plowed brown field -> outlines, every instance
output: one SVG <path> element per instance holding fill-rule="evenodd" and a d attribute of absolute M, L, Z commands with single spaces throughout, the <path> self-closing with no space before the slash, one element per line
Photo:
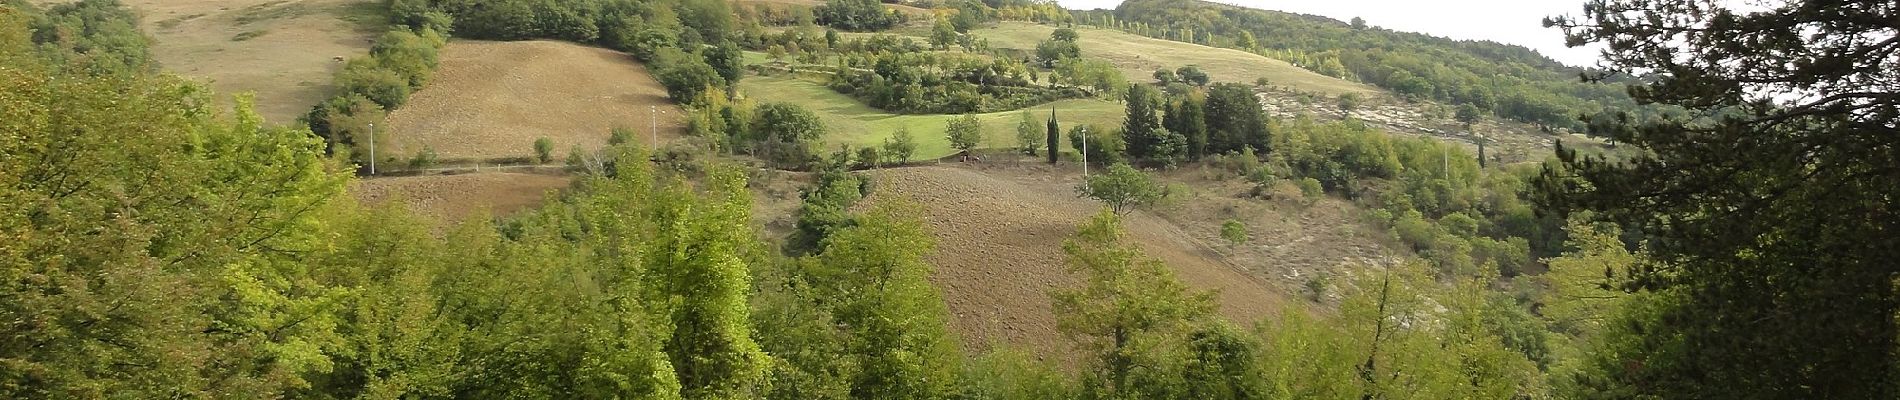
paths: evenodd
<path fill-rule="evenodd" d="M 870 202 L 901 198 L 920 204 L 939 244 L 931 260 L 935 267 L 932 280 L 941 290 L 953 318 L 952 325 L 973 352 L 1001 345 L 1027 350 L 1042 357 L 1073 361 L 1076 356 L 1070 341 L 1057 332 L 1049 292 L 1080 284 L 1063 263 L 1061 244 L 1079 224 L 1102 208 L 1099 202 L 1075 197 L 1076 174 L 1071 171 L 1046 171 L 1030 174 L 980 171 L 961 167 L 935 166 L 872 171 L 876 186 Z M 1165 219 L 1137 211 L 1123 219 L 1130 235 L 1150 256 L 1165 261 L 1182 281 L 1197 289 L 1219 291 L 1220 313 L 1232 320 L 1250 322 L 1277 313 L 1287 297 L 1267 283 L 1222 260 L 1220 255 Z"/>
<path fill-rule="evenodd" d="M 379 204 L 389 201 L 401 201 L 411 211 L 421 216 L 448 224 L 482 213 L 495 216 L 502 216 L 539 205 L 548 191 L 568 187 L 572 177 L 522 173 L 481 173 L 475 174 L 367 178 L 359 180 L 349 191 L 365 204 Z"/>

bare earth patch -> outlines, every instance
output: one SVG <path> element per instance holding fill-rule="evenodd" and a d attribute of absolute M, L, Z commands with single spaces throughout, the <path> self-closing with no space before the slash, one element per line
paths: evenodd
<path fill-rule="evenodd" d="M 657 106 L 661 141 L 685 133 L 680 109 L 668 100 L 664 89 L 631 56 L 611 50 L 553 41 L 490 42 L 456 40 L 448 44 L 441 54 L 441 68 L 427 86 L 413 95 L 407 104 L 391 114 L 383 131 L 394 154 L 408 155 L 429 147 L 446 159 L 486 159 L 531 156 L 533 142 L 542 136 L 552 140 L 556 158 L 564 157 L 574 144 L 590 149 L 604 146 L 613 126 L 633 128 L 642 142 L 650 140 L 650 106 Z"/>
<path fill-rule="evenodd" d="M 142 13 L 142 27 L 157 40 L 152 50 L 165 71 L 208 81 L 221 97 L 220 104 L 228 106 L 232 95 L 248 91 L 255 94 L 257 111 L 272 123 L 289 124 L 333 92 L 332 77 L 341 64 L 334 58 L 364 55 L 384 24 L 380 0 L 127 0 L 126 4 Z"/>
<path fill-rule="evenodd" d="M 474 174 L 365 178 L 358 181 L 349 190 L 356 198 L 366 204 L 380 204 L 390 201 L 400 201 L 411 211 L 430 220 L 452 223 L 477 215 L 503 216 L 539 205 L 549 191 L 568 187 L 573 178 L 565 176 L 519 173 L 482 173 Z"/>
<path fill-rule="evenodd" d="M 1077 286 L 1081 282 L 1065 268 L 1061 244 L 1081 222 L 1101 209 L 1100 203 L 1074 196 L 1078 172 L 1038 166 L 1010 169 L 980 170 L 946 166 L 928 166 L 871 171 L 876 186 L 870 202 L 905 199 L 923 206 L 926 222 L 939 243 L 930 260 L 935 267 L 931 280 L 942 292 L 952 316 L 952 328 L 962 336 L 966 348 L 976 352 L 1002 345 L 1025 350 L 1042 357 L 1076 362 L 1071 341 L 1057 332 L 1050 291 Z M 1219 290 L 1220 313 L 1233 321 L 1252 322 L 1279 312 L 1286 297 L 1269 284 L 1224 261 L 1216 251 L 1169 221 L 1141 211 L 1125 217 L 1125 227 L 1148 255 L 1165 261 L 1182 281 L 1199 290 Z"/>

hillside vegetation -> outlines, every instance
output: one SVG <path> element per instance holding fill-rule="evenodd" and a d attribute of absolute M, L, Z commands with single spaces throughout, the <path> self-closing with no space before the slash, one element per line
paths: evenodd
<path fill-rule="evenodd" d="M 1524 47 L 1488 42 L 1456 41 L 1418 33 L 1394 31 L 1313 16 L 1238 7 L 1198 0 L 1129 0 L 1110 11 L 1078 12 L 1078 22 L 1129 30 L 1142 35 L 1262 53 L 1326 75 L 1372 84 L 1402 95 L 1457 104 L 1469 104 L 1500 117 L 1582 132 L 1584 125 L 1576 116 L 1619 110 L 1635 111 L 1635 105 L 1619 86 L 1578 83 L 1578 75 L 1586 71 L 1557 63 Z M 1610 75 L 1614 82 L 1629 82 L 1627 76 Z"/>
<path fill-rule="evenodd" d="M 774 76 L 759 76 L 741 82 L 740 88 L 758 102 L 780 102 L 804 105 L 815 113 L 832 133 L 824 139 L 823 148 L 832 149 L 845 145 L 860 148 L 880 145 L 900 129 L 907 129 L 916 137 L 917 145 L 914 155 L 917 160 L 936 159 L 957 153 L 945 135 L 948 124 L 957 115 L 900 115 L 878 110 L 815 83 L 802 79 Z M 1103 126 L 1118 125 L 1123 115 L 1119 105 L 1099 100 L 1063 100 L 1037 106 L 1030 110 L 1040 118 L 1046 118 L 1052 108 L 1065 121 Z M 982 123 L 980 144 L 984 147 L 1008 148 L 1016 146 L 1015 128 L 1020 119 L 1020 112 L 1006 111 L 975 115 Z"/>
<path fill-rule="evenodd" d="M 161 70 L 134 12 L 115 0 L 84 0 L 45 8 L 21 0 L 0 3 L 0 398 L 1545 399 L 1546 398 L 1893 399 L 1900 390 L 1898 7 L 1863 2 L 1795 2 L 1732 10 L 1707 0 L 1586 0 L 1585 14 L 1551 21 L 1577 42 L 1607 42 L 1609 76 L 1661 73 L 1630 88 L 1557 81 L 1562 69 L 1531 53 L 1362 25 L 1182 0 L 1134 0 L 1120 10 L 1073 12 L 1032 0 L 939 0 L 908 3 L 925 13 L 900 12 L 875 0 L 740 11 L 724 0 L 394 0 L 378 4 L 387 29 L 360 56 L 346 57 L 332 79 L 337 90 L 303 116 L 302 124 L 281 125 L 259 115 L 248 96 L 221 107 L 213 88 Z M 588 111 L 676 103 L 684 133 L 661 144 L 597 126 L 424 132 L 434 145 L 474 144 L 466 151 L 526 154 L 505 167 L 451 174 L 392 177 L 367 163 L 390 126 L 497 122 L 456 116 L 458 109 L 527 120 L 536 112 L 583 121 Z M 1128 44 L 1223 58 L 1201 43 L 1288 60 L 1312 71 L 1373 83 L 1395 95 L 1368 99 L 1373 92 L 1349 91 L 1330 98 L 1256 78 L 1252 83 L 1209 74 L 1245 64 L 1159 68 L 1136 75 L 1090 46 Z M 1496 163 L 1478 130 L 1489 112 L 1558 129 L 1584 127 L 1613 141 L 1583 152 L 1560 140 L 1542 162 Z M 401 175 L 428 174 L 434 151 L 417 151 Z M 1591 93 L 1627 89 L 1629 100 L 1658 106 L 1629 109 Z M 1472 76 L 1507 71 L 1508 84 L 1478 90 Z M 942 147 L 967 156 L 917 165 Z M 301 11 L 296 0 L 245 20 Z M 613 70 L 616 83 L 564 75 Z M 982 29 L 1041 31 L 984 39 Z M 1514 148 L 1535 146 L 1540 136 L 1498 142 Z M 1382 127 L 1455 131 L 1397 135 Z M 1183 42 L 1140 39 L 1076 23 Z M 509 57 L 511 50 L 573 56 Z"/>
<path fill-rule="evenodd" d="M 1377 88 L 1324 75 L 1300 68 L 1286 62 L 1247 52 L 1150 38 L 1110 29 L 1078 29 L 1082 56 L 1106 59 L 1132 81 L 1146 82 L 1156 69 L 1174 70 L 1186 66 L 1197 66 L 1216 82 L 1253 83 L 1264 77 L 1270 84 L 1334 96 L 1350 93 L 1366 95 L 1380 93 Z M 995 27 L 972 30 L 972 35 L 987 40 L 994 47 L 1033 51 L 1039 42 L 1049 37 L 1056 27 L 1031 23 L 1006 21 L 998 23 Z"/>

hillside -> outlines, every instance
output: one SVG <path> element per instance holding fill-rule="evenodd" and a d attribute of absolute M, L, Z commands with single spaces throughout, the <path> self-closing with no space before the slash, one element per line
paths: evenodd
<path fill-rule="evenodd" d="M 1235 6 L 1197 0 L 1132 0 L 1123 2 L 1114 10 L 1078 11 L 1078 18 L 1087 24 L 1110 25 L 1144 35 L 1226 48 L 1241 48 L 1270 55 L 1323 74 L 1376 85 L 1403 96 L 1431 99 L 1454 105 L 1469 104 L 1500 117 L 1550 127 L 1580 131 L 1583 127 L 1577 116 L 1612 109 L 1637 110 L 1620 84 L 1579 83 L 1578 76 L 1583 70 L 1562 65 L 1527 48 L 1490 42 L 1458 41 L 1424 34 L 1358 26 L 1328 18 Z M 1628 77 L 1611 76 L 1612 83 L 1628 82 Z"/>
<path fill-rule="evenodd" d="M 124 2 L 141 13 L 142 28 L 156 40 L 151 49 L 161 66 L 168 71 L 208 81 L 224 97 L 218 100 L 228 104 L 230 94 L 254 92 L 258 112 L 271 123 L 291 124 L 334 90 L 331 77 L 343 64 L 337 60 L 361 55 L 368 51 L 371 39 L 383 31 L 385 15 L 379 0 L 128 0 Z"/>
<path fill-rule="evenodd" d="M 427 147 L 443 158 L 483 160 L 532 156 L 532 143 L 541 136 L 553 140 L 556 157 L 563 157 L 572 146 L 595 149 L 605 144 L 613 127 L 633 128 L 639 141 L 650 141 L 651 107 L 657 107 L 661 141 L 680 136 L 684 130 L 680 109 L 666 98 L 665 90 L 649 76 L 645 68 L 626 55 L 610 50 L 556 41 L 493 42 L 457 40 L 444 47 L 440 70 L 427 87 L 417 92 L 406 105 L 391 114 L 385 129 L 391 153 L 405 157 Z"/>
<path fill-rule="evenodd" d="M 1078 30 L 1082 56 L 1106 59 L 1115 65 L 1132 82 L 1153 82 L 1152 73 L 1160 68 L 1174 69 L 1190 65 L 1199 66 L 1215 82 L 1253 83 L 1260 78 L 1266 78 L 1271 84 L 1334 96 L 1348 93 L 1373 94 L 1381 90 L 1370 86 L 1326 76 L 1303 69 L 1286 62 L 1243 51 L 1145 37 L 1116 30 L 1081 27 Z M 1049 38 L 1055 27 L 1048 25 L 1004 21 L 991 28 L 973 30 L 971 34 L 990 41 L 992 46 L 1033 52 L 1038 42 Z"/>
<path fill-rule="evenodd" d="M 1071 168 L 1048 168 L 1032 162 L 1021 168 L 1004 165 L 979 169 L 951 166 L 886 169 L 868 172 L 877 188 L 868 203 L 900 199 L 923 205 L 925 221 L 938 241 L 938 248 L 929 259 L 934 266 L 931 281 L 942 291 L 952 317 L 951 324 L 971 350 L 980 350 L 1002 345 L 1030 351 L 1040 356 L 1077 361 L 1066 340 L 1057 330 L 1049 292 L 1078 284 L 1079 280 L 1065 270 L 1061 245 L 1080 222 L 1101 209 L 1098 202 L 1073 196 L 1079 172 Z M 1197 289 L 1219 291 L 1220 314 L 1238 321 L 1252 321 L 1282 312 L 1288 297 L 1261 277 L 1249 274 L 1169 221 L 1141 212 L 1127 218 L 1128 233 L 1152 256 L 1166 261 L 1180 279 Z"/>

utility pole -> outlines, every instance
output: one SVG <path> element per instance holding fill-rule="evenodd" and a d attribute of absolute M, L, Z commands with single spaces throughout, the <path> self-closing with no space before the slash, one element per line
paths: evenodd
<path fill-rule="evenodd" d="M 369 145 L 369 155 L 370 175 L 376 175 L 376 158 L 375 151 L 376 139 L 375 124 L 371 123 L 367 125 L 370 132 Z"/>
<path fill-rule="evenodd" d="M 1088 131 L 1086 127 L 1077 130 L 1082 134 L 1082 153 L 1083 169 L 1085 180 L 1089 175 L 1089 166 L 1087 150 L 1087 145 L 1090 140 Z"/>

